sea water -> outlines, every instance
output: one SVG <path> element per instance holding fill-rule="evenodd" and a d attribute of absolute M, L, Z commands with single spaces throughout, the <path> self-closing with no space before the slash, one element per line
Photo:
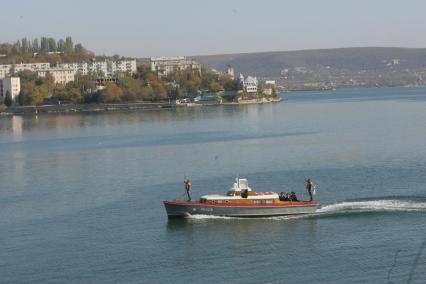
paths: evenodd
<path fill-rule="evenodd" d="M 0 283 L 426 283 L 426 89 L 366 89 L 281 93 L 287 101 L 278 104 L 198 107 L 156 111 L 0 117 Z M 317 184 L 317 198 L 323 205 L 315 215 L 249 219 L 196 216 L 182 220 L 168 220 L 162 202 L 166 199 L 183 198 L 183 178 L 191 178 L 193 185 L 193 200 L 207 193 L 225 193 L 237 176 L 248 178 L 252 189 L 260 191 L 295 191 L 299 198 L 308 197 L 303 187 L 307 177 Z"/>

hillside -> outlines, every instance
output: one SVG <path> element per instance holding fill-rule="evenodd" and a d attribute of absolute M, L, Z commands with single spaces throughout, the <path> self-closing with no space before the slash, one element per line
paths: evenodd
<path fill-rule="evenodd" d="M 201 63 L 206 64 L 218 70 L 225 70 L 228 64 L 232 65 L 236 73 L 251 74 L 261 78 L 269 78 L 278 80 L 282 84 L 291 85 L 295 88 L 305 84 L 326 84 L 346 87 L 355 86 L 386 86 L 423 85 L 426 74 L 426 48 L 399 48 L 377 47 L 363 47 L 359 48 L 348 48 L 292 51 L 234 54 L 203 56 L 195 56 Z"/>

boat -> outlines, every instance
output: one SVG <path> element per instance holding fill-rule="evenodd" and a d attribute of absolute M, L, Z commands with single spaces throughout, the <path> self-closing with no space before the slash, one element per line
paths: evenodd
<path fill-rule="evenodd" d="M 247 179 L 237 177 L 233 186 L 225 195 L 216 194 L 204 195 L 197 201 L 167 200 L 163 201 L 169 218 L 178 217 L 189 217 L 192 215 L 207 215 L 233 217 L 265 217 L 314 213 L 321 205 L 316 201 L 308 201 L 298 200 L 294 194 L 286 197 L 273 192 L 255 192 L 249 186 Z"/>

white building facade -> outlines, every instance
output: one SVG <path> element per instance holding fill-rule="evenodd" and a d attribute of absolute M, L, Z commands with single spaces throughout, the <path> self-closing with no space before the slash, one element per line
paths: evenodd
<path fill-rule="evenodd" d="M 98 74 L 102 73 L 104 77 L 112 77 L 120 73 L 129 73 L 133 74 L 137 72 L 136 59 L 131 60 L 109 61 L 100 61 L 88 63 L 84 62 L 78 63 L 64 63 L 58 64 L 54 67 L 50 67 L 50 63 L 39 63 L 17 64 L 8 64 L 0 65 L 0 79 L 5 78 L 14 73 L 26 70 L 37 72 L 40 77 L 45 77 L 49 72 L 55 79 L 55 83 L 64 84 L 73 81 L 76 74 L 87 75 L 91 72 L 94 72 Z"/>
<path fill-rule="evenodd" d="M 41 71 L 50 69 L 50 63 L 22 63 L 20 64 L 4 64 L 0 65 L 0 79 L 9 76 L 13 73 L 19 72 L 25 70 L 29 70 L 33 72 Z"/>
<path fill-rule="evenodd" d="M 258 81 L 256 77 L 248 76 L 245 79 L 244 77 L 241 73 L 240 76 L 240 82 L 242 83 L 244 91 L 248 93 L 257 93 L 258 89 Z"/>
<path fill-rule="evenodd" d="M 179 70 L 196 70 L 201 71 L 201 64 L 194 60 L 181 56 L 177 56 L 173 57 L 150 57 L 151 71 L 156 72 L 159 77 L 164 77 L 175 72 Z"/>
<path fill-rule="evenodd" d="M 49 74 L 52 75 L 55 84 L 62 84 L 64 85 L 70 82 L 73 82 L 75 78 L 76 73 L 74 69 L 68 68 L 51 68 L 48 70 L 38 71 L 38 77 L 46 77 L 48 73 Z"/>
<path fill-rule="evenodd" d="M 137 72 L 136 60 L 135 59 L 131 60 L 111 61 L 100 61 L 89 63 L 84 62 L 80 63 L 66 63 L 58 64 L 56 67 L 64 69 L 73 69 L 77 75 L 78 73 L 84 76 L 92 72 L 97 73 L 102 73 L 106 77 L 112 77 L 119 73 L 129 73 L 133 74 Z"/>
<path fill-rule="evenodd" d="M 14 99 L 19 95 L 20 91 L 20 78 L 18 77 L 9 77 L 1 79 L 0 80 L 0 97 L 3 101 L 5 98 L 8 91 L 12 99 Z"/>

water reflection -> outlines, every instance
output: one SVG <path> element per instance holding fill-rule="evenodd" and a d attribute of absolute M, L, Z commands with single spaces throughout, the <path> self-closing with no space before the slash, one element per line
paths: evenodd
<path fill-rule="evenodd" d="M 12 125 L 13 141 L 19 142 L 17 141 L 22 141 L 22 134 L 23 124 L 23 120 L 22 116 L 15 116 L 15 114 L 12 118 Z"/>
<path fill-rule="evenodd" d="M 313 242 L 317 231 L 317 218 L 310 216 L 287 216 L 256 218 L 238 218 L 224 217 L 196 216 L 192 218 L 172 218 L 167 220 L 167 226 L 166 230 L 168 234 L 201 230 L 206 234 L 213 234 L 217 231 L 222 232 L 231 232 L 234 238 L 242 240 L 248 237 L 246 236 L 256 236 L 261 238 L 264 232 L 274 235 L 287 235 L 302 228 L 306 232 L 306 236 Z"/>

